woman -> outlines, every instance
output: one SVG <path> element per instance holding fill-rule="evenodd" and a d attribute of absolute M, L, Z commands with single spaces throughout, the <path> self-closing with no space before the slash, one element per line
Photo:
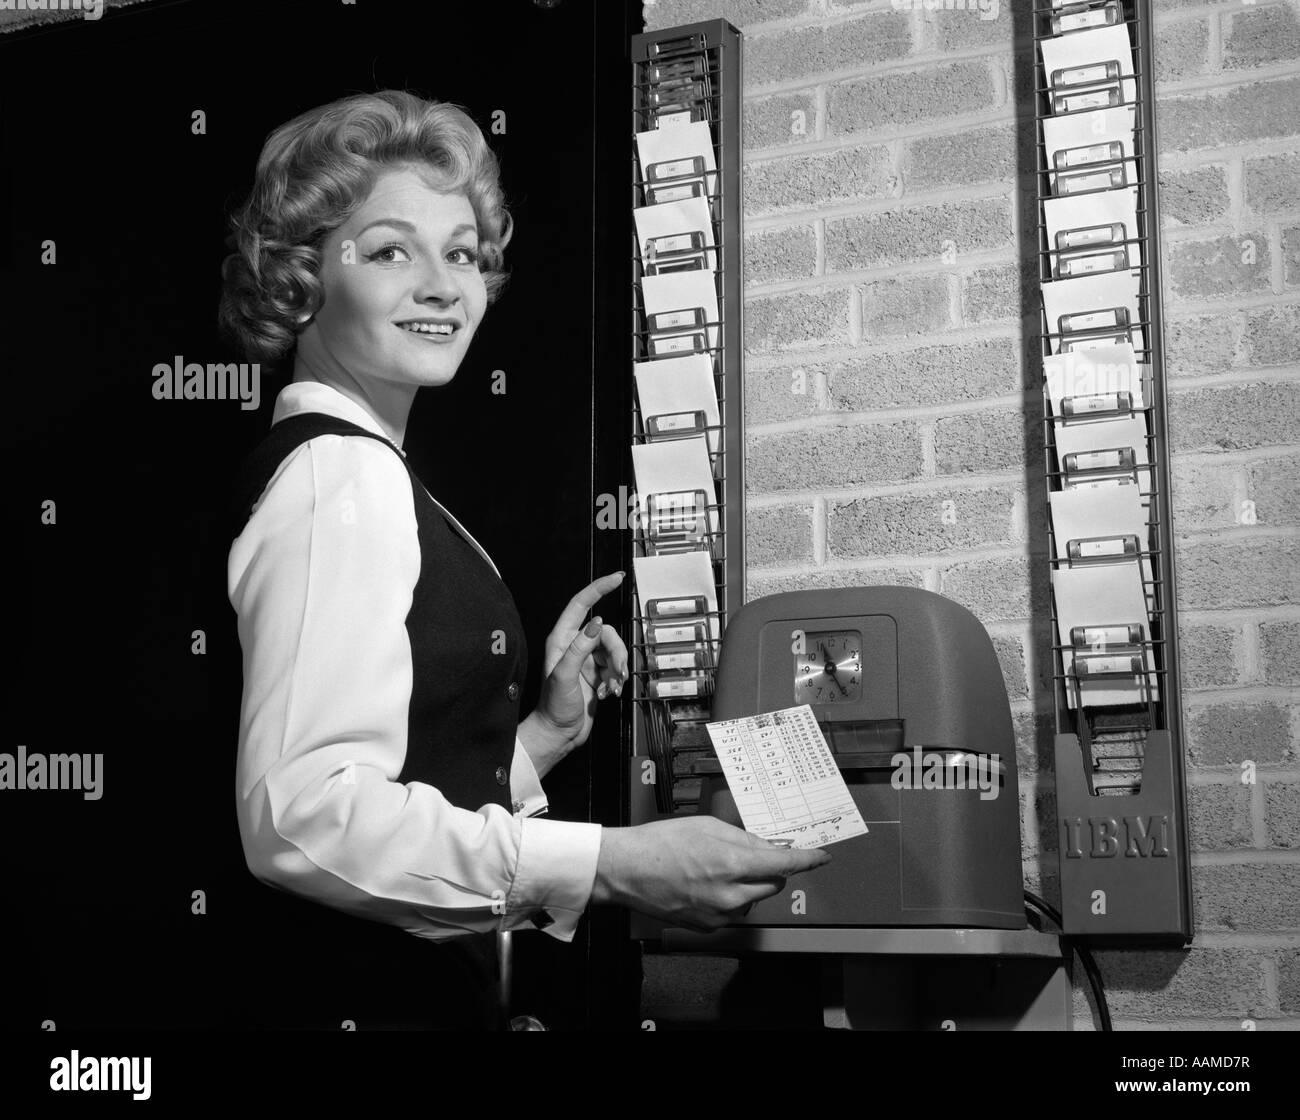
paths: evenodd
<path fill-rule="evenodd" d="M 228 588 L 245 657 L 237 777 L 239 820 L 245 856 L 253 876 L 283 891 L 263 939 L 273 945 L 274 991 L 293 989 L 264 1011 L 267 1025 L 501 1027 L 492 981 L 495 932 L 536 928 L 567 941 L 588 903 L 618 903 L 696 929 L 714 928 L 782 885 L 783 876 L 825 862 L 824 852 L 788 852 L 708 817 L 623 829 L 546 819 L 542 777 L 589 736 L 597 700 L 620 694 L 629 673 L 627 650 L 613 628 L 585 615 L 623 576 L 603 576 L 575 595 L 547 639 L 539 707 L 520 720 L 519 696 L 528 650 L 513 600 L 488 556 L 410 471 L 401 448 L 415 391 L 451 381 L 502 279 L 502 254 L 512 232 L 492 155 L 476 125 L 458 108 L 391 91 L 348 98 L 301 115 L 271 134 L 259 159 L 253 194 L 234 222 L 238 249 L 223 269 L 222 324 L 250 355 L 266 363 L 292 359 L 293 379 L 276 398 L 271 432 L 248 460 L 237 486 L 241 523 L 229 555 Z"/>

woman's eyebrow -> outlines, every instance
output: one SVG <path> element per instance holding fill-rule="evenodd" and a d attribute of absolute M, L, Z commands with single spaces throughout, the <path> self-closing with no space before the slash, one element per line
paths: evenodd
<path fill-rule="evenodd" d="M 412 223 L 402 219 L 388 217 L 375 220 L 369 223 L 358 232 L 358 237 L 374 226 L 385 225 L 405 231 L 413 235 L 417 235 L 418 231 Z M 455 237 L 466 231 L 477 234 L 477 227 L 475 223 L 462 223 L 450 231 L 449 237 Z"/>
<path fill-rule="evenodd" d="M 358 236 L 377 225 L 386 225 L 403 230 L 412 234 L 417 232 L 415 226 L 411 223 L 401 219 L 385 217 L 373 221 L 369 223 L 359 231 Z"/>

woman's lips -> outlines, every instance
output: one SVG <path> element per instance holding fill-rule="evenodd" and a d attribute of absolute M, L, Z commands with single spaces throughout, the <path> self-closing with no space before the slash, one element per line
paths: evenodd
<path fill-rule="evenodd" d="M 431 331 L 415 331 L 402 326 L 397 327 L 403 334 L 419 340 L 445 344 L 454 340 L 458 334 L 459 328 L 455 327 L 448 331 L 435 332 Z"/>

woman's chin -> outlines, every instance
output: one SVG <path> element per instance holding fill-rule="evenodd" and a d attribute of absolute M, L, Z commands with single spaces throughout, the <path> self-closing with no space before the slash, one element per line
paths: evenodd
<path fill-rule="evenodd" d="M 457 375 L 457 369 L 450 370 L 424 371 L 418 378 L 418 384 L 422 387 L 440 387 L 451 383 Z"/>

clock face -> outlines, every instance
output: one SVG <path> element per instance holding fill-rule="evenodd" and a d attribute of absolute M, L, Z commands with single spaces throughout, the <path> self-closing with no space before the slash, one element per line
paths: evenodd
<path fill-rule="evenodd" d="M 794 704 L 827 704 L 860 701 L 862 696 L 862 634 L 855 630 L 810 631 L 805 634 L 804 652 L 793 656 Z"/>

